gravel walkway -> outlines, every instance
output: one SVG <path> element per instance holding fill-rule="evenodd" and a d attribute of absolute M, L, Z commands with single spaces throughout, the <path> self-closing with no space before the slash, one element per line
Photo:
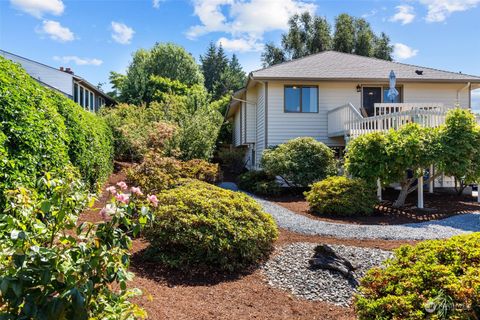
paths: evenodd
<path fill-rule="evenodd" d="M 365 225 L 343 224 L 320 221 L 295 213 L 281 206 L 266 200 L 253 196 L 263 207 L 265 211 L 271 214 L 276 221 L 279 227 L 303 234 L 312 235 L 332 236 L 337 238 L 354 239 L 374 239 L 397 240 L 422 240 L 448 238 L 452 236 L 464 233 L 476 232 L 480 232 L 480 214 L 467 214 L 454 216 L 441 220 L 399 225 Z"/>
<path fill-rule="evenodd" d="M 348 280 L 339 273 L 334 271 L 319 269 L 316 270 L 310 269 L 309 260 L 314 254 L 314 249 L 317 244 L 300 242 L 288 245 L 280 249 L 277 255 L 270 259 L 262 268 L 268 284 L 274 287 L 289 291 L 296 296 L 309 300 L 318 300 L 330 302 L 342 306 L 347 306 L 351 304 L 353 295 L 356 291 L 354 283 Z M 353 276 L 357 281 L 365 275 L 366 271 L 375 266 L 379 266 L 381 262 L 392 256 L 390 252 L 371 248 L 363 248 L 339 245 L 329 245 L 334 249 L 336 253 L 350 261 L 358 269 L 354 271 Z"/>

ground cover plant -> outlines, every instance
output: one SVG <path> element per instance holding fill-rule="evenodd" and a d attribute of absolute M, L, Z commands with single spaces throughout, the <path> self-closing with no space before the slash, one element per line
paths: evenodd
<path fill-rule="evenodd" d="M 158 194 L 158 207 L 153 224 L 145 230 L 145 238 L 150 241 L 149 256 L 165 265 L 178 269 L 194 272 L 198 270 L 234 272 L 243 270 L 255 264 L 267 256 L 272 249 L 273 241 L 277 238 L 278 232 L 272 217 L 264 212 L 254 200 L 244 194 L 222 189 L 210 184 L 199 181 L 191 181 L 179 187 Z"/>
<path fill-rule="evenodd" d="M 336 174 L 336 163 L 333 151 L 326 145 L 310 137 L 300 137 L 289 141 L 274 148 L 265 150 L 262 156 L 261 163 L 262 168 L 268 173 L 274 176 L 280 176 L 289 185 L 293 187 L 306 187 L 315 182 L 323 179 L 330 175 Z"/>
<path fill-rule="evenodd" d="M 365 278 L 361 281 L 360 292 L 356 299 L 356 305 L 357 313 L 360 319 L 478 319 L 480 315 L 480 234 L 474 233 L 467 235 L 457 236 L 447 240 L 434 240 L 422 242 L 415 246 L 406 245 L 396 250 L 394 258 L 386 262 L 384 268 L 375 268 L 369 271 Z"/>
<path fill-rule="evenodd" d="M 0 57 L 0 103 L 2 107 L 0 114 L 0 156 L 2 160 L 0 164 L 0 208 L 4 207 L 5 203 L 4 192 L 9 189 L 13 189 L 19 186 L 34 188 L 37 180 L 47 172 L 55 172 L 59 174 L 67 167 L 71 165 L 82 174 L 87 188 L 94 190 L 98 182 L 103 182 L 112 169 L 111 157 L 111 133 L 102 120 L 84 110 L 69 99 L 42 86 L 29 76 L 19 65 Z"/>
<path fill-rule="evenodd" d="M 378 201 L 375 192 L 375 188 L 364 181 L 360 179 L 350 178 L 341 176 L 330 177 L 318 182 L 314 183 L 309 191 L 305 192 L 306 200 L 314 213 L 321 214 L 326 214 L 343 216 L 366 215 L 372 214 Z"/>
<path fill-rule="evenodd" d="M 37 182 L 37 191 L 21 188 L 7 192 L 7 206 L 4 214 L 0 216 L 0 291 L 1 295 L 0 318 L 5 319 L 138 319 L 146 317 L 145 312 L 135 304 L 129 301 L 131 297 L 140 294 L 137 290 L 127 289 L 127 282 L 133 275 L 128 271 L 131 242 L 130 235 L 136 236 L 147 222 L 151 220 L 155 199 L 146 198 L 138 188 L 132 188 L 126 194 L 128 187 L 123 183 L 119 183 L 119 190 L 110 187 L 111 201 L 100 213 L 105 221 L 96 224 L 90 223 L 77 224 L 78 216 L 89 201 L 84 186 L 74 172 L 67 176 L 63 175 L 61 179 L 47 174 Z"/>

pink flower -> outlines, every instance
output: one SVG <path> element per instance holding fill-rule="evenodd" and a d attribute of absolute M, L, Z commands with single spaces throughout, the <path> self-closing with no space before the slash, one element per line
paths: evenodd
<path fill-rule="evenodd" d="M 132 193 L 139 196 L 143 195 L 143 194 L 140 188 L 138 187 L 132 187 L 131 190 Z"/>
<path fill-rule="evenodd" d="M 127 184 L 123 181 L 121 181 L 117 183 L 117 186 L 120 187 L 121 190 L 125 190 L 129 188 L 128 187 Z"/>
<path fill-rule="evenodd" d="M 115 213 L 115 209 L 111 204 L 107 204 L 104 208 L 101 209 L 100 214 L 105 221 L 107 219 L 109 215 L 111 215 Z"/>
<path fill-rule="evenodd" d="M 155 207 L 159 206 L 158 205 L 158 200 L 156 196 L 154 195 L 148 195 L 147 197 L 148 201 L 150 201 L 153 205 Z"/>
<path fill-rule="evenodd" d="M 130 196 L 126 194 L 121 193 L 123 194 L 118 194 L 115 196 L 116 200 L 125 204 L 128 204 Z"/>
<path fill-rule="evenodd" d="M 116 188 L 114 186 L 110 186 L 106 188 L 106 192 L 107 191 L 112 194 L 116 194 Z"/>

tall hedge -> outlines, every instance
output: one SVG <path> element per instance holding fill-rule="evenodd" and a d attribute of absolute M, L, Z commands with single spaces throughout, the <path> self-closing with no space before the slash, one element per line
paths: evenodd
<path fill-rule="evenodd" d="M 73 164 L 92 188 L 97 181 L 105 179 L 112 167 L 112 139 L 110 131 L 102 119 L 86 111 L 69 99 L 42 86 L 33 79 L 18 65 L 0 56 L 0 160 L 0 210 L 3 206 L 3 194 L 5 190 L 21 185 L 31 188 L 35 186 L 36 180 L 46 172 L 61 172 Z"/>

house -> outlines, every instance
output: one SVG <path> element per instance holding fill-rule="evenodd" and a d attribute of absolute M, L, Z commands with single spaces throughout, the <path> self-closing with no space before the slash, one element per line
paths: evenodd
<path fill-rule="evenodd" d="M 60 67 L 59 69 L 20 56 L 0 49 L 0 56 L 20 64 L 30 76 L 44 86 L 61 93 L 79 104 L 85 109 L 93 112 L 97 111 L 102 107 L 106 105 L 111 105 L 116 102 L 96 86 L 92 84 L 83 78 L 77 75 L 69 68 Z"/>
<path fill-rule="evenodd" d="M 258 169 L 262 153 L 266 148 L 280 144 L 299 136 L 310 136 L 335 149 L 343 149 L 349 139 L 367 132 L 395 129 L 408 122 L 416 122 L 426 126 L 437 126 L 444 122 L 446 110 L 458 105 L 463 108 L 471 108 L 471 91 L 480 87 L 480 77 L 366 57 L 332 51 L 327 51 L 251 72 L 245 88 L 234 93 L 225 118 L 233 124 L 233 146 L 245 149 L 245 162 L 248 169 Z M 399 94 L 392 102 L 388 97 L 389 75 L 393 69 L 396 76 L 396 88 Z M 444 187 L 447 182 L 440 182 Z"/>

